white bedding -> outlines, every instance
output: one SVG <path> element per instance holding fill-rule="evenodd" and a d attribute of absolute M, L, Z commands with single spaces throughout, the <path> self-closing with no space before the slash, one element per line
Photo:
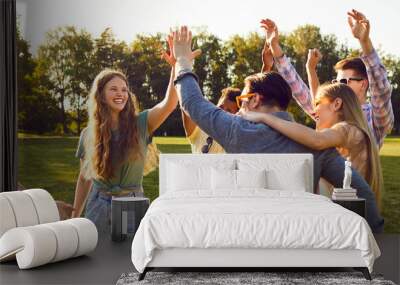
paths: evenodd
<path fill-rule="evenodd" d="M 241 191 L 210 193 L 191 191 L 166 193 L 155 200 L 151 205 L 141 223 L 132 243 L 132 262 L 138 271 L 142 272 L 148 263 L 152 260 L 154 249 L 177 248 L 242 248 L 305 249 L 356 249 L 361 251 L 361 255 L 370 271 L 376 258 L 380 256 L 380 251 L 365 219 L 354 213 L 332 202 L 326 197 L 305 192 L 293 191 L 274 191 L 262 189 L 246 189 Z"/>

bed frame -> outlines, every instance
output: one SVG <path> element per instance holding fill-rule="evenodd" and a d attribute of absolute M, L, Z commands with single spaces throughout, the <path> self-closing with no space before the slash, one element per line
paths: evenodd
<path fill-rule="evenodd" d="M 349 267 L 362 272 L 367 281 L 372 279 L 359 250 L 339 250 L 317 249 L 279 249 L 221 248 L 217 249 L 213 248 L 208 249 L 186 248 L 169 248 L 167 249 L 157 249 L 154 253 L 153 259 L 139 276 L 139 280 L 143 280 L 147 272 L 159 268 L 183 268 L 187 269 L 194 268 L 225 268 L 234 269 L 234 271 L 250 271 L 256 268 L 260 269 L 271 268 L 338 268 Z M 227 159 L 248 158 L 252 156 L 256 158 L 269 159 L 274 161 L 279 160 L 301 160 L 305 161 L 305 172 L 308 177 L 306 191 L 313 193 L 313 158 L 311 154 L 209 154 L 205 155 L 181 154 L 161 154 L 160 159 L 159 186 L 161 195 L 167 191 L 165 185 L 167 185 L 167 165 L 169 161 L 182 161 L 182 159 L 190 159 L 190 161 L 206 161 L 211 165 L 213 161 L 221 159 Z"/>

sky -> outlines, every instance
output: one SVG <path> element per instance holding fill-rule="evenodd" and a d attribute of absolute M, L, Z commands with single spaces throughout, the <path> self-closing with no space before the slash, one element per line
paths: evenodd
<path fill-rule="evenodd" d="M 170 27 L 186 24 L 190 27 L 207 27 L 207 30 L 224 40 L 235 34 L 245 35 L 253 31 L 263 33 L 258 22 L 263 18 L 272 18 L 278 26 L 280 32 L 290 32 L 300 25 L 311 24 L 319 26 L 322 34 L 335 34 L 340 42 L 355 48 L 359 47 L 357 40 L 353 38 L 347 23 L 347 17 L 346 12 L 354 8 L 364 13 L 371 23 L 371 38 L 375 47 L 387 54 L 391 54 L 400 57 L 400 31 L 399 27 L 400 1 L 396 0 L 318 0 L 300 0 L 296 1 L 282 0 L 278 1 L 260 0 L 103 0 L 17 0 L 17 14 L 20 18 L 23 35 L 31 44 L 31 51 L 35 54 L 38 46 L 44 41 L 46 32 L 60 26 L 71 25 L 84 29 L 96 37 L 107 27 L 111 27 L 117 39 L 131 43 L 137 34 L 154 34 L 158 32 L 167 33 Z"/>

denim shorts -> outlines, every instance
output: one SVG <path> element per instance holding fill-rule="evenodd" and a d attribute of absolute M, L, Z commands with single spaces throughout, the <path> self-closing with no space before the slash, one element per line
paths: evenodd
<path fill-rule="evenodd" d="M 105 194 L 99 190 L 93 187 L 89 195 L 86 206 L 85 217 L 92 221 L 96 226 L 99 233 L 111 233 L 111 203 L 112 197 Z M 130 216 L 128 216 L 128 232 L 134 228 L 134 219 Z M 126 195 L 128 198 L 133 196 L 138 197 L 144 197 L 144 192 L 138 193 L 133 192 Z"/>

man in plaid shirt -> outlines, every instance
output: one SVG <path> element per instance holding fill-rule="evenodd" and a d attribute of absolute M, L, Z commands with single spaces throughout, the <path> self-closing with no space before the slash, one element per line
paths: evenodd
<path fill-rule="evenodd" d="M 353 89 L 359 100 L 369 126 L 375 138 L 379 148 L 382 146 L 384 138 L 392 129 L 394 122 L 394 118 L 391 100 L 391 95 L 392 89 L 387 77 L 387 73 L 372 45 L 369 35 L 370 27 L 369 22 L 364 15 L 353 9 L 348 15 L 348 20 L 353 36 L 359 40 L 362 50 L 362 54 L 361 58 L 351 58 L 340 61 L 334 66 L 337 73 L 337 78 L 332 82 L 339 82 L 344 83 Z M 308 87 L 303 81 L 282 51 L 279 45 L 276 25 L 270 20 L 263 20 L 262 23 L 267 32 L 267 37 L 273 40 L 269 43 L 273 55 L 275 59 L 275 64 L 279 73 L 283 76 L 290 86 L 292 91 L 293 97 L 306 113 L 313 117 L 314 111 L 313 98 Z M 315 90 L 315 86 L 319 84 L 315 69 L 316 64 L 319 59 L 314 59 L 314 70 L 308 70 L 310 85 Z M 267 31 L 266 25 L 273 25 L 274 28 L 272 33 L 276 33 L 276 36 Z M 319 57 L 315 52 L 310 51 L 309 57 Z M 370 96 L 370 100 L 367 102 L 367 92 Z"/>

